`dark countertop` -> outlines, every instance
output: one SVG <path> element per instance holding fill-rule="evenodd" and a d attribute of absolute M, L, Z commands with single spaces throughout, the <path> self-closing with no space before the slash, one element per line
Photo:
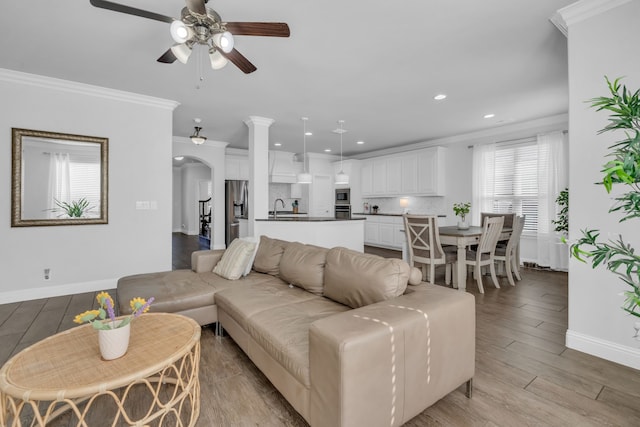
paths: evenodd
<path fill-rule="evenodd" d="M 371 213 L 355 212 L 351 214 L 353 215 L 357 215 L 374 216 L 395 216 L 400 217 L 404 214 L 398 213 Z M 409 212 L 411 213 L 408 214 L 421 215 L 425 215 L 427 214 Z M 443 218 L 447 216 L 443 214 L 438 214 L 437 216 Z"/>
<path fill-rule="evenodd" d="M 283 217 L 263 219 L 256 219 L 256 221 L 272 221 L 283 222 L 287 221 L 302 222 L 323 222 L 346 221 L 350 221 L 365 220 L 365 218 L 352 218 L 348 219 L 344 218 L 324 217 L 315 217 L 301 216 L 299 217 Z"/>

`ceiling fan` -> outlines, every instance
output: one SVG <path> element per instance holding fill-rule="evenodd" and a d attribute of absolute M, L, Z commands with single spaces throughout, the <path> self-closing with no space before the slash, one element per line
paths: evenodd
<path fill-rule="evenodd" d="M 170 33 L 176 43 L 156 60 L 162 63 L 172 63 L 177 60 L 185 64 L 195 45 L 199 44 L 207 47 L 212 68 L 219 69 L 223 67 L 230 61 L 247 75 L 257 69 L 250 61 L 234 48 L 234 35 L 289 37 L 290 31 L 287 23 L 255 22 L 223 22 L 219 14 L 215 11 L 205 6 L 208 0 L 186 0 L 186 7 L 182 9 L 181 18 L 176 19 L 160 14 L 104 0 L 90 0 L 91 4 L 96 7 L 159 21 L 171 24 Z"/>

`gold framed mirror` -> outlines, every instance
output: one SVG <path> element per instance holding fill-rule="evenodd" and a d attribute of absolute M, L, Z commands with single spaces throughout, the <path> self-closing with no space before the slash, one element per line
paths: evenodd
<path fill-rule="evenodd" d="M 12 186 L 11 227 L 104 224 L 108 224 L 108 138 L 77 135 L 24 129 L 12 128 Z"/>

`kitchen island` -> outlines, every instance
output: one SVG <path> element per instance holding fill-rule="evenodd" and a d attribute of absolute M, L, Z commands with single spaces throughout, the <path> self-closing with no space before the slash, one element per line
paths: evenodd
<path fill-rule="evenodd" d="M 280 217 L 255 220 L 254 231 L 255 236 L 265 235 L 269 237 L 290 241 L 296 241 L 328 248 L 340 246 L 362 252 L 364 251 L 364 218 L 338 219 L 331 217 L 319 217 L 299 216 L 297 217 Z"/>

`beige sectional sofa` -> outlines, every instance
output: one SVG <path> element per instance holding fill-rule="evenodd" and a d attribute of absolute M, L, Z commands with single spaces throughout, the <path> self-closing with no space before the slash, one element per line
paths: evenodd
<path fill-rule="evenodd" d="M 218 322 L 297 411 L 313 426 L 400 426 L 466 382 L 469 396 L 474 372 L 475 348 L 475 302 L 471 294 L 429 284 L 407 285 L 411 275 L 413 283 L 419 283 L 420 271 L 412 270 L 404 261 L 363 254 L 343 248 L 329 249 L 272 239 L 262 236 L 250 274 L 236 280 L 227 280 L 211 271 L 223 256 L 223 251 L 198 251 L 192 255 L 193 269 L 124 277 L 118 283 L 118 301 L 128 301 L 132 296 L 155 297 L 154 310 L 184 313 L 203 324 Z M 129 308 L 121 304 L 119 309 L 125 313 Z"/>

